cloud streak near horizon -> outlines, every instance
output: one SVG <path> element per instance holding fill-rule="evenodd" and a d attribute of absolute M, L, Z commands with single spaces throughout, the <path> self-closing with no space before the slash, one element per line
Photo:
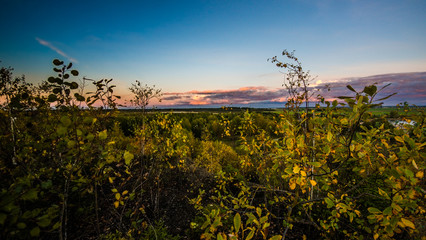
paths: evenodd
<path fill-rule="evenodd" d="M 351 96 L 355 95 L 345 87 L 349 84 L 358 91 L 362 91 L 365 86 L 371 85 L 376 83 L 378 89 L 390 83 L 391 85 L 380 92 L 376 98 L 376 100 L 396 92 L 396 95 L 385 101 L 384 105 L 395 105 L 401 102 L 405 102 L 422 106 L 426 105 L 426 90 L 425 86 L 426 80 L 426 72 L 420 72 L 416 73 L 405 73 L 387 74 L 371 76 L 359 78 L 349 78 L 343 79 L 333 82 L 319 84 L 314 87 L 310 87 L 310 90 L 316 90 L 329 101 L 335 99 L 339 96 Z M 223 106 L 236 105 L 273 103 L 277 104 L 281 103 L 284 105 L 288 97 L 286 88 L 269 88 L 262 86 L 255 87 L 247 87 L 231 90 L 218 90 L 192 91 L 180 93 L 165 93 L 163 99 L 163 104 L 169 106 L 201 106 L 218 105 Z M 330 91 L 325 90 L 330 86 Z"/>
<path fill-rule="evenodd" d="M 44 40 L 37 37 L 35 39 L 42 45 L 47 47 L 54 51 L 60 55 L 66 58 L 70 61 L 76 63 L 78 63 L 79 62 L 75 59 L 69 56 L 61 50 L 59 49 L 55 46 L 49 42 Z"/>

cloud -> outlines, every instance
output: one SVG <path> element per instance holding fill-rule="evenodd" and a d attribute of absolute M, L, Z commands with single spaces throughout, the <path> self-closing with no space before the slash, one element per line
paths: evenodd
<path fill-rule="evenodd" d="M 71 62 L 77 63 L 79 62 L 75 59 L 71 57 L 70 57 L 62 51 L 53 45 L 49 42 L 44 40 L 37 37 L 36 38 L 36 39 L 40 44 L 49 48 L 57 53 L 62 56 L 66 58 Z"/>
<path fill-rule="evenodd" d="M 262 86 L 254 87 L 250 86 L 232 90 L 218 90 L 192 91 L 180 93 L 164 93 L 163 103 L 170 105 L 178 106 L 185 105 L 226 105 L 245 104 L 249 104 L 263 102 L 281 102 L 284 93 L 284 89 L 275 89 L 269 88 Z"/>
<path fill-rule="evenodd" d="M 426 72 L 419 72 L 417 73 L 404 73 L 386 74 L 357 78 L 349 78 L 341 79 L 337 81 L 324 83 L 320 82 L 313 87 L 309 87 L 309 90 L 316 90 L 327 99 L 331 100 L 335 99 L 339 96 L 352 96 L 355 94 L 345 87 L 349 84 L 358 91 L 362 91 L 364 87 L 376 83 L 379 89 L 387 84 L 392 84 L 384 89 L 377 95 L 376 100 L 396 92 L 398 94 L 385 101 L 385 105 L 394 105 L 406 101 L 411 104 L 422 105 L 426 105 L 426 88 L 424 87 L 426 82 Z M 288 97 L 286 88 L 270 88 L 263 86 L 252 86 L 229 90 L 219 90 L 191 91 L 178 93 L 174 92 L 165 93 L 163 97 L 163 104 L 170 106 L 200 106 L 217 105 L 221 106 L 226 105 L 240 105 L 273 104 L 277 105 L 285 103 Z M 332 91 L 325 91 L 328 87 Z"/>
<path fill-rule="evenodd" d="M 329 83 L 331 91 L 321 93 L 327 98 L 335 98 L 338 96 L 351 96 L 354 94 L 345 86 L 350 85 L 357 91 L 362 91 L 365 86 L 376 84 L 379 89 L 390 83 L 390 85 L 384 89 L 377 95 L 376 100 L 394 93 L 398 94 L 386 100 L 384 105 L 395 105 L 401 102 L 407 102 L 410 104 L 414 104 L 423 106 L 426 105 L 426 90 L 425 86 L 426 80 L 426 72 L 414 72 L 412 73 L 397 73 L 377 75 L 358 78 L 348 78 L 339 80 L 335 82 Z M 321 83 L 316 87 L 322 88 L 326 87 L 326 83 Z"/>

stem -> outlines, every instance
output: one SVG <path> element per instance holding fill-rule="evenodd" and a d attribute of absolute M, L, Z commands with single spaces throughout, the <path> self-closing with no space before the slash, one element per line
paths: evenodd
<path fill-rule="evenodd" d="M 10 104 L 10 97 L 8 93 L 9 91 L 8 85 L 6 82 L 5 86 L 7 94 L 6 92 L 5 96 L 6 94 L 6 103 L 8 107 L 9 116 L 10 120 L 10 125 L 12 137 L 13 149 L 12 165 L 17 165 L 16 158 L 16 142 L 14 125 L 14 121 Z"/>
<path fill-rule="evenodd" d="M 97 182 L 95 182 L 95 190 L 94 188 L 95 194 L 95 206 L 96 222 L 96 228 L 98 236 L 99 238 L 100 232 L 99 218 L 98 207 L 98 199 L 97 186 Z"/>
<path fill-rule="evenodd" d="M 299 191 L 297 191 L 298 189 L 296 191 L 296 196 L 294 198 L 292 205 L 288 207 L 289 209 L 288 211 L 286 220 L 287 226 L 283 234 L 282 239 L 283 240 L 285 240 L 286 235 L 290 226 L 290 223 L 292 211 L 294 207 L 298 205 Z"/>
<path fill-rule="evenodd" d="M 60 240 L 66 240 L 67 238 L 67 202 L 68 196 L 69 182 L 68 178 L 66 178 L 64 188 L 64 197 L 62 205 L 61 215 L 60 219 L 61 223 L 60 228 L 60 232 L 59 236 Z"/>

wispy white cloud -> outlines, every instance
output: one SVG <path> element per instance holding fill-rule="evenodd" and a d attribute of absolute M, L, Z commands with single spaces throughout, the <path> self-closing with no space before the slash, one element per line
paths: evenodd
<path fill-rule="evenodd" d="M 61 50 L 59 49 L 49 42 L 44 40 L 37 37 L 36 38 L 36 39 L 40 44 L 49 48 L 57 53 L 62 56 L 66 58 L 70 61 L 76 63 L 78 63 L 79 62 L 75 59 L 69 56 Z"/>

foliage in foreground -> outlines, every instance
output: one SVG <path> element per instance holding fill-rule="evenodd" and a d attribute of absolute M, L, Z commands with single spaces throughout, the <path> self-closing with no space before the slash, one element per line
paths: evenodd
<path fill-rule="evenodd" d="M 325 107 L 318 106 L 302 113 L 295 108 L 289 108 L 281 114 L 268 116 L 256 113 L 210 115 L 198 118 L 192 114 L 181 116 L 174 114 L 142 114 L 142 122 L 131 118 L 120 118 L 111 80 L 92 81 L 94 90 L 90 93 L 71 78 L 80 74 L 69 64 L 54 60 L 56 76 L 39 86 L 26 83 L 24 78 L 13 78 L 11 69 L 1 68 L 0 94 L 5 100 L 0 111 L 0 177 L 0 239 L 50 238 L 69 239 L 79 238 L 130 239 L 297 239 L 305 237 L 312 239 L 395 239 L 420 238 L 425 235 L 425 116 L 423 112 L 404 116 L 405 121 L 415 121 L 417 124 L 395 128 L 388 124 L 385 117 L 375 118 L 367 111 L 376 105 L 374 99 L 378 92 L 376 85 L 368 86 L 358 92 L 348 85 L 354 96 L 342 97 L 343 103 L 322 101 Z M 306 99 L 306 95 L 294 92 L 293 105 Z M 303 71 L 298 65 L 294 65 L 294 71 Z"/>

